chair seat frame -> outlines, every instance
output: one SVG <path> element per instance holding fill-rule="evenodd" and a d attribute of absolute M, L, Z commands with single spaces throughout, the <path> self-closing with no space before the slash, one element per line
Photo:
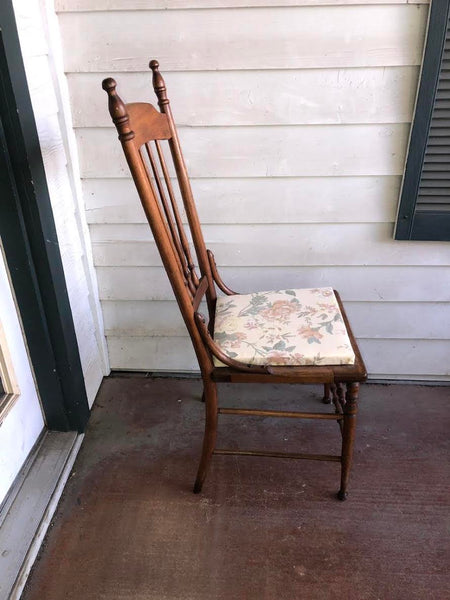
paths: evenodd
<path fill-rule="evenodd" d="M 356 359 L 353 365 L 292 366 L 248 365 L 227 356 L 214 340 L 214 324 L 217 290 L 228 296 L 236 294 L 221 279 L 213 254 L 206 248 L 164 81 L 160 72 L 158 61 L 152 60 L 149 65 L 153 73 L 153 87 L 158 100 L 159 112 L 149 103 L 125 104 L 117 94 L 115 80 L 106 78 L 101 85 L 108 95 L 109 112 L 117 129 L 124 153 L 162 260 L 196 353 L 203 381 L 205 408 L 205 430 L 200 462 L 194 486 L 194 493 L 201 492 L 213 454 L 275 457 L 334 461 L 341 463 L 341 481 L 338 496 L 342 501 L 346 498 L 354 445 L 359 386 L 366 378 L 366 369 L 338 293 L 335 292 Z M 216 447 L 218 420 L 220 414 L 247 416 L 336 420 L 342 435 L 341 455 L 286 453 L 254 450 L 222 449 Z M 217 385 L 222 382 L 235 383 L 277 383 L 322 384 L 324 388 L 324 403 L 334 403 L 334 412 L 308 412 L 219 407 Z M 172 173 L 167 165 L 162 145 L 165 140 L 168 144 L 179 190 L 192 238 L 200 274 L 198 275 L 184 228 L 172 180 Z M 200 305 L 205 299 L 208 311 L 208 319 L 199 312 Z M 214 356 L 226 366 L 216 367 L 213 361 Z M 156 153 L 152 150 L 151 143 L 155 145 Z"/>

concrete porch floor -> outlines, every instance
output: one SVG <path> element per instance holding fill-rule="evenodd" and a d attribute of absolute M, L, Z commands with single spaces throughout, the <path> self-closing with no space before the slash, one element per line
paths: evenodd
<path fill-rule="evenodd" d="M 348 501 L 342 503 L 334 498 L 339 484 L 339 464 L 312 461 L 216 456 L 201 495 L 191 493 L 204 430 L 200 380 L 115 376 L 104 381 L 92 415 L 87 434 L 53 522 L 25 590 L 22 600 L 297 600 L 341 599 L 352 600 L 443 600 L 450 597 L 450 388 L 401 385 L 366 385 L 362 387 L 355 456 Z M 219 421 L 219 446 L 332 453 L 339 451 L 339 433 L 335 422 L 259 419 L 222 416 Z M 240 404 L 290 409 L 321 410 L 321 387 L 284 385 L 260 386 L 220 385 L 221 405 Z"/>

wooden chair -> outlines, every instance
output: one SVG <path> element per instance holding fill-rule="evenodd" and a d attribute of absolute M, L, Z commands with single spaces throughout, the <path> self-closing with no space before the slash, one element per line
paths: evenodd
<path fill-rule="evenodd" d="M 193 344 L 199 364 L 203 381 L 206 418 L 203 446 L 194 492 L 200 492 L 213 454 L 233 454 L 337 461 L 341 463 L 341 481 L 338 496 L 343 501 L 346 497 L 353 450 L 359 385 L 366 377 L 366 370 L 339 297 L 331 288 L 295 289 L 239 295 L 226 286 L 219 274 L 212 252 L 206 248 L 164 82 L 156 60 L 152 60 L 153 85 L 161 112 L 148 103 L 123 103 L 116 91 L 116 82 L 111 78 L 104 79 L 102 86 L 109 96 L 109 111 L 117 129 L 128 164 L 175 296 Z M 327 419 L 337 420 L 342 436 L 342 455 L 320 455 L 221 449 L 216 448 L 216 434 L 219 414 L 248 415 L 284 418 Z M 222 408 L 218 407 L 217 386 L 219 382 L 260 383 L 315 383 L 324 385 L 324 403 L 334 402 L 335 413 L 290 412 L 275 410 L 255 410 L 239 408 Z M 182 200 L 192 238 L 198 265 L 197 271 L 177 202 L 179 195 Z M 202 300 L 206 300 L 208 320 L 198 311 Z M 171 178 L 175 173 L 178 184 Z M 163 151 L 168 142 L 169 151 Z"/>

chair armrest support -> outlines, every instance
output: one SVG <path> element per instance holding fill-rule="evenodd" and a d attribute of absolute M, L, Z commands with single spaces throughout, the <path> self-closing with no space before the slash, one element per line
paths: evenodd
<path fill-rule="evenodd" d="M 238 293 L 234 291 L 227 287 L 219 275 L 217 267 L 213 253 L 209 250 L 207 250 L 207 254 L 212 275 L 214 281 L 218 287 L 224 294 L 229 295 L 238 295 Z"/>

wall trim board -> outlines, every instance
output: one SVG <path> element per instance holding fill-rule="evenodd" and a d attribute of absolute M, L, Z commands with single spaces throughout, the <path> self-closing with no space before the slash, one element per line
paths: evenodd
<path fill-rule="evenodd" d="M 22 321 L 30 355 L 48 427 L 57 430 L 84 430 L 89 416 L 89 410 L 80 359 L 58 242 L 35 122 L 24 69 L 12 2 L 9 0 L 0 4 L 0 61 L 1 71 L 0 106 L 1 112 L 3 177 L 1 181 L 4 200 L 1 204 L 0 232 Z"/>

